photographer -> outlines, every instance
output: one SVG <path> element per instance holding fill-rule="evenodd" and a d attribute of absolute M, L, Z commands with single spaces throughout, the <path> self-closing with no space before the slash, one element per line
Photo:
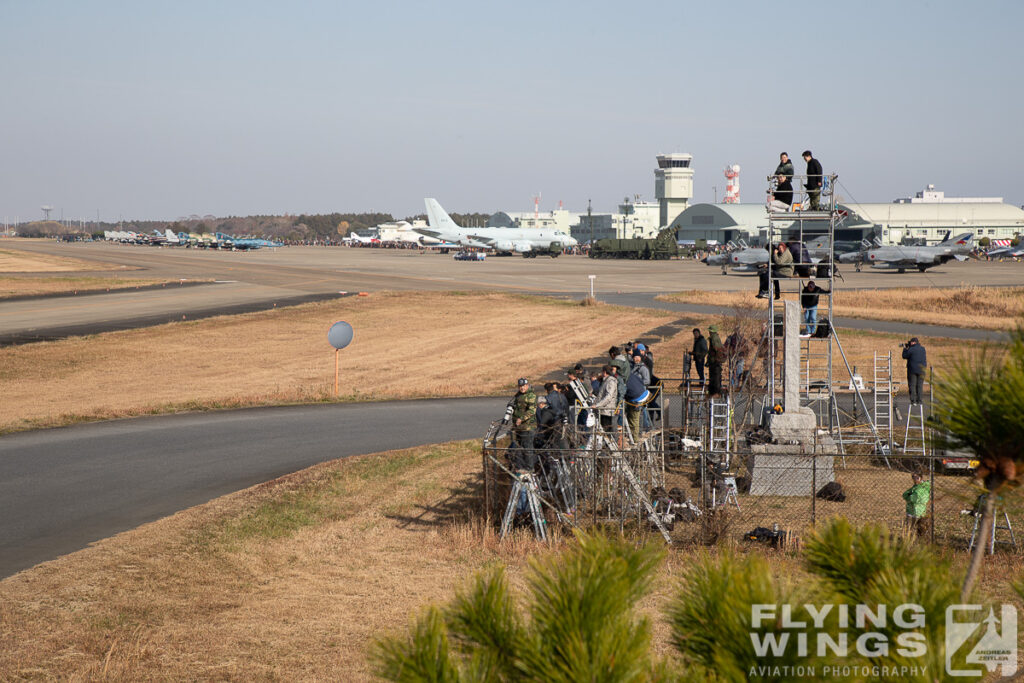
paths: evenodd
<path fill-rule="evenodd" d="M 759 266 L 759 292 L 756 298 L 767 298 L 771 295 L 770 284 L 774 284 L 774 299 L 780 299 L 780 291 L 779 278 L 790 278 L 794 276 L 793 256 L 785 242 L 779 242 L 772 251 L 771 260 L 773 265 L 771 283 L 769 281 L 769 275 L 767 266 Z"/>
<path fill-rule="evenodd" d="M 519 451 L 511 464 L 516 470 L 532 472 L 536 464 L 536 460 L 534 452 L 534 442 L 536 434 L 537 422 L 536 410 L 537 406 L 537 398 L 526 378 L 519 378 L 518 383 L 518 392 L 512 399 L 513 409 L 512 417 L 514 442 L 519 446 Z"/>
<path fill-rule="evenodd" d="M 903 345 L 902 358 L 907 361 L 907 375 L 908 389 L 911 405 L 922 403 L 924 373 L 927 365 L 925 348 L 919 343 L 918 338 L 914 337 Z"/>
<path fill-rule="evenodd" d="M 707 339 L 702 334 L 700 328 L 694 328 L 692 332 L 694 339 L 691 352 L 691 357 L 695 365 L 700 384 L 703 385 L 705 380 L 705 372 L 704 374 L 705 362 L 709 351 Z"/>
<path fill-rule="evenodd" d="M 618 384 L 615 374 L 615 368 L 610 365 L 604 365 L 600 374 L 601 384 L 592 406 L 599 416 L 601 425 L 606 430 L 611 430 L 618 400 Z"/>

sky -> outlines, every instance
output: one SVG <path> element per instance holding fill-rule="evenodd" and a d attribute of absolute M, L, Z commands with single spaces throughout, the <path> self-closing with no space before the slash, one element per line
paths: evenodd
<path fill-rule="evenodd" d="M 742 200 L 762 201 L 766 177 L 784 150 L 795 158 L 809 147 L 828 172 L 839 173 L 840 193 L 847 201 L 881 202 L 912 195 L 930 183 L 950 196 L 1001 196 L 1014 205 L 1024 204 L 1024 53 L 1020 49 L 1024 2 L 1009 1 L 789 3 L 734 1 L 541 2 L 239 1 L 0 0 L 0 220 L 39 220 L 42 204 L 54 207 L 52 218 L 172 220 L 179 217 L 379 211 L 402 217 L 423 213 L 423 197 L 436 197 L 450 212 L 530 211 L 538 193 L 541 207 L 610 212 L 628 195 L 654 201 L 655 154 L 673 152 L 693 154 L 694 202 L 724 197 L 724 167 L 740 163 Z"/>

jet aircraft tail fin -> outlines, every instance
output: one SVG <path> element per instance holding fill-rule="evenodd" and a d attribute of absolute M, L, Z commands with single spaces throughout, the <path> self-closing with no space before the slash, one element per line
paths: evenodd
<path fill-rule="evenodd" d="M 429 225 L 433 229 L 443 233 L 452 233 L 457 232 L 460 228 L 450 217 L 436 200 L 431 198 L 426 198 L 425 201 L 427 212 Z"/>

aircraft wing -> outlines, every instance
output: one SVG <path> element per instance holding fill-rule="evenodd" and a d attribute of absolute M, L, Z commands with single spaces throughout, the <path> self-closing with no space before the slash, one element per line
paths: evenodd
<path fill-rule="evenodd" d="M 489 245 L 494 243 L 496 240 L 490 237 L 472 234 L 465 235 L 465 237 L 471 240 L 482 242 Z"/>
<path fill-rule="evenodd" d="M 415 228 L 412 228 L 413 231 L 422 235 L 434 238 L 440 238 L 442 233 L 437 230 L 433 230 L 426 228 L 419 227 Z"/>

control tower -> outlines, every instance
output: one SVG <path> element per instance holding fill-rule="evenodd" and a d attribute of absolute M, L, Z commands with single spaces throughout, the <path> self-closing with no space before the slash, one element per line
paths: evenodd
<path fill-rule="evenodd" d="M 688 208 L 689 202 L 693 195 L 693 171 L 691 167 L 692 155 L 687 153 L 657 154 L 658 167 L 655 171 L 655 196 L 660 206 L 660 227 L 668 226 L 682 211 Z"/>

